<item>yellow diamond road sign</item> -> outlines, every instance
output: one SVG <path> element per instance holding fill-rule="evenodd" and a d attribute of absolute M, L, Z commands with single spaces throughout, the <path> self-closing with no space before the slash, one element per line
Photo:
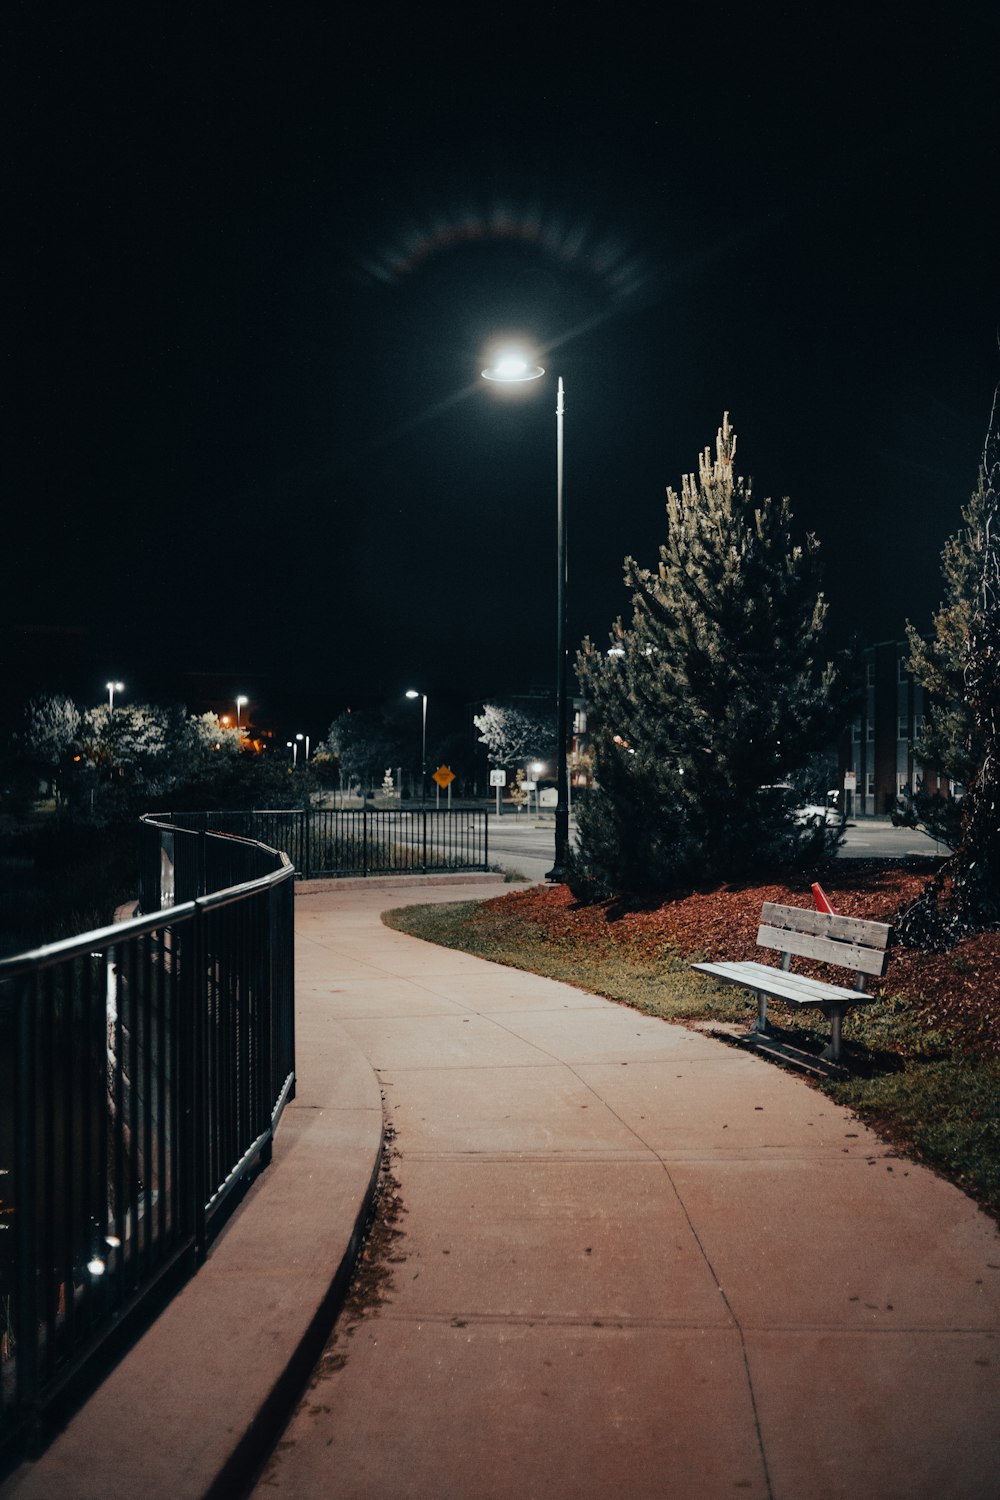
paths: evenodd
<path fill-rule="evenodd" d="M 432 773 L 432 779 L 444 790 L 455 778 L 455 774 L 447 765 L 442 765 L 436 771 Z"/>

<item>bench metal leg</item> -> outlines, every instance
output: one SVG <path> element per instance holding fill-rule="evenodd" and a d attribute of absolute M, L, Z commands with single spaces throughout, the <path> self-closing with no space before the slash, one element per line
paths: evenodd
<path fill-rule="evenodd" d="M 753 1034 L 771 1035 L 771 1029 L 767 1017 L 767 993 L 759 991 L 753 991 L 758 1001 L 758 1016 L 756 1021 L 750 1029 Z"/>
<path fill-rule="evenodd" d="M 821 1054 L 822 1059 L 839 1062 L 841 1050 L 842 1021 L 848 1007 L 842 1006 L 831 1007 L 826 1011 L 831 1023 L 831 1041 Z"/>

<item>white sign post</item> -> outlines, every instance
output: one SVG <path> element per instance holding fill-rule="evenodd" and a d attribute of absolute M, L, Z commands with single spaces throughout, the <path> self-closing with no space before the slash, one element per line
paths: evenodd
<path fill-rule="evenodd" d="M 855 770 L 847 770 L 844 775 L 844 783 L 845 803 L 846 805 L 848 793 L 851 797 L 851 803 L 850 807 L 845 805 L 845 816 L 854 816 L 854 808 L 853 804 L 856 791 L 857 781 L 857 774 Z"/>
<path fill-rule="evenodd" d="M 502 814 L 501 799 L 501 790 L 506 784 L 506 771 L 503 769 L 491 769 L 490 774 L 490 785 L 496 788 L 496 812 L 498 816 Z"/>

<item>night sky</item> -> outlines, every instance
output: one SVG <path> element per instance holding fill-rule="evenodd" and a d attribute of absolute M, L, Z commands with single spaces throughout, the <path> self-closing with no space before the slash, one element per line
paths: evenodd
<path fill-rule="evenodd" d="M 332 20 L 333 8 L 290 4 L 225 8 L 27 7 L 6 28 L 7 159 L 14 416 L 7 438 L 2 639 L 17 690 L 63 686 L 94 702 L 111 674 L 148 699 L 201 683 L 308 714 L 314 734 L 347 702 L 416 688 L 466 701 L 551 683 L 554 676 L 555 376 L 565 377 L 571 640 L 603 636 L 628 601 L 621 580 L 625 553 L 652 564 L 665 533 L 664 490 L 692 468 L 728 409 L 757 494 L 789 494 L 798 525 L 821 538 L 834 633 L 870 641 L 901 636 L 907 617 L 926 628 L 940 595 L 939 552 L 974 484 L 1000 363 L 997 7 L 943 7 L 930 24 L 911 8 L 880 7 L 878 20 L 796 7 L 707 6 L 694 18 L 638 22 L 627 9 L 603 8 L 599 27 L 574 6 L 375 9 L 368 24 Z M 515 395 L 478 378 L 494 340 L 522 331 L 549 374 Z"/>

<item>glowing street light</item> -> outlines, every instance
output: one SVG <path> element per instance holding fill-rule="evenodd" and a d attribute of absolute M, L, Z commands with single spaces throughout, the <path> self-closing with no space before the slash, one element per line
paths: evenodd
<path fill-rule="evenodd" d="M 499 355 L 494 364 L 481 372 L 483 378 L 500 383 L 519 383 L 539 378 L 545 373 L 543 367 L 531 364 L 518 353 L 509 351 Z"/>
<path fill-rule="evenodd" d="M 549 880 L 562 883 L 568 876 L 569 816 L 567 737 L 568 704 L 566 638 L 567 588 L 567 554 L 563 491 L 563 439 L 564 385 L 561 375 L 557 383 L 557 479 L 556 498 L 557 520 L 557 628 L 556 632 L 557 676 L 556 692 L 557 704 L 557 805 L 555 811 L 555 855 L 553 867 L 545 876 Z M 537 379 L 545 373 L 543 367 L 534 364 L 517 352 L 509 350 L 502 353 L 491 366 L 481 372 L 484 379 L 498 383 L 520 383 Z"/>
<path fill-rule="evenodd" d="M 120 681 L 107 681 L 106 688 L 109 694 L 109 711 L 113 711 L 115 691 L 121 693 L 124 689 L 124 683 Z"/>
<path fill-rule="evenodd" d="M 308 735 L 301 733 L 297 733 L 295 737 L 298 742 L 304 741 L 304 762 L 308 762 L 310 750 L 310 741 Z"/>
<path fill-rule="evenodd" d="M 240 730 L 240 720 L 241 708 L 248 703 L 248 698 L 243 695 L 238 695 L 235 700 L 236 704 L 236 728 Z"/>
<path fill-rule="evenodd" d="M 426 799 L 426 749 L 427 695 L 414 689 L 406 690 L 405 696 L 409 699 L 414 700 L 418 698 L 422 698 L 421 781 L 421 803 L 424 804 Z"/>
<path fill-rule="evenodd" d="M 293 750 L 293 771 L 297 766 L 297 757 L 298 747 L 297 742 L 290 740 L 286 742 L 286 747 Z"/>

